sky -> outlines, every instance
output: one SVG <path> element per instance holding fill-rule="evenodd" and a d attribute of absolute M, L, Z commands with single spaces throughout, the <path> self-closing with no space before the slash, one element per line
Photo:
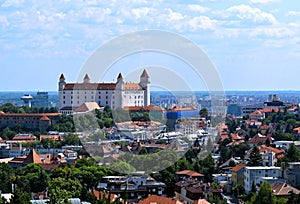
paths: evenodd
<path fill-rule="evenodd" d="M 104 44 L 127 33 L 146 30 L 159 30 L 171 32 L 190 40 L 199 46 L 215 66 L 225 90 L 299 90 L 300 64 L 300 7 L 299 0 L 198 0 L 191 1 L 165 0 L 62 0 L 45 0 L 41 1 L 31 0 L 0 0 L 0 91 L 23 91 L 28 90 L 39 91 L 56 91 L 58 79 L 61 73 L 65 75 L 67 82 L 77 81 L 82 68 L 90 58 L 90 56 Z M 177 59 L 163 54 L 142 52 L 125 57 L 113 65 L 111 69 L 115 70 L 100 80 L 111 82 L 116 80 L 119 71 L 130 80 L 134 80 L 132 73 L 145 67 L 161 67 L 171 70 L 181 76 L 193 90 L 200 90 L 205 88 L 205 83 L 195 76 L 188 65 Z M 162 79 L 171 84 L 175 84 L 173 78 L 162 75 Z"/>

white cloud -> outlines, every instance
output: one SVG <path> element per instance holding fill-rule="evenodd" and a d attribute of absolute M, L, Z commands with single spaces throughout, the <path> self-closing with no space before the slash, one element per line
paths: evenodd
<path fill-rule="evenodd" d="M 190 4 L 189 6 L 188 4 L 188 9 L 192 11 L 199 12 L 200 13 L 204 13 L 210 10 L 208 7 L 204 7 L 199 5 L 194 4 Z"/>
<path fill-rule="evenodd" d="M 216 27 L 216 20 L 213 20 L 206 16 L 198 16 L 200 17 L 195 17 L 189 20 L 187 23 L 193 31 L 195 31 L 199 29 L 208 30 L 214 30 Z"/>
<path fill-rule="evenodd" d="M 295 35 L 296 33 L 294 31 L 287 28 L 281 27 L 275 27 L 277 28 L 272 27 L 268 28 L 269 27 L 257 27 L 259 28 L 255 28 L 249 35 L 253 37 L 260 36 L 262 36 L 272 38 L 276 38 L 291 37 Z"/>
<path fill-rule="evenodd" d="M 170 8 L 167 9 L 168 13 L 168 20 L 171 21 L 176 21 L 181 20 L 185 18 L 185 16 L 178 12 L 175 12 Z"/>
<path fill-rule="evenodd" d="M 252 4 L 253 3 L 258 4 L 262 4 L 273 3 L 281 1 L 279 0 L 250 0 Z"/>
<path fill-rule="evenodd" d="M 146 7 L 143 7 L 139 8 L 133 8 L 131 11 L 131 12 L 137 20 L 143 17 L 148 15 L 151 10 L 150 8 Z"/>
<path fill-rule="evenodd" d="M 300 11 L 290 11 L 286 14 L 289 16 L 300 16 Z"/>
<path fill-rule="evenodd" d="M 21 6 L 24 2 L 24 0 L 6 0 L 6 1 L 0 6 L 5 8 L 6 7 L 17 7 Z"/>
<path fill-rule="evenodd" d="M 233 6 L 229 8 L 226 10 L 229 16 L 236 16 L 238 19 L 243 20 L 249 20 L 255 23 L 261 23 L 276 24 L 277 22 L 276 18 L 271 14 L 269 13 L 264 12 L 258 8 L 253 8 L 247 5 L 242 5 L 244 4 L 241 5 Z"/>
<path fill-rule="evenodd" d="M 4 28 L 9 26 L 9 23 L 6 17 L 4 16 L 0 16 L 0 29 L 1 27 Z"/>

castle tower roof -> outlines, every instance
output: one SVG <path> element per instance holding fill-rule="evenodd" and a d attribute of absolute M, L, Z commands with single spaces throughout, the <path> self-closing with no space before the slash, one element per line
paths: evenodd
<path fill-rule="evenodd" d="M 84 80 L 90 80 L 90 78 L 87 73 L 84 78 Z"/>
<path fill-rule="evenodd" d="M 141 75 L 141 77 L 145 77 L 149 78 L 149 76 L 146 70 L 144 69 Z"/>
<path fill-rule="evenodd" d="M 121 73 L 120 72 L 117 78 L 118 79 L 123 79 L 123 77 Z"/>
<path fill-rule="evenodd" d="M 65 78 L 64 74 L 61 74 L 59 79 L 61 80 L 65 80 Z"/>

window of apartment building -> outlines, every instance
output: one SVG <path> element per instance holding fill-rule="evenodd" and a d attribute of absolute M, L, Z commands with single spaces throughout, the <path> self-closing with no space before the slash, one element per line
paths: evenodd
<path fill-rule="evenodd" d="M 73 101 L 71 101 L 71 104 L 73 104 Z"/>
<path fill-rule="evenodd" d="M 62 93 L 65 94 L 65 91 Z"/>
<path fill-rule="evenodd" d="M 106 99 L 108 99 L 108 96 L 106 96 Z"/>
<path fill-rule="evenodd" d="M 105 93 L 108 94 L 108 92 Z"/>
<path fill-rule="evenodd" d="M 106 101 L 106 104 L 108 104 L 108 101 Z"/>
<path fill-rule="evenodd" d="M 63 101 L 63 104 L 65 104 L 65 101 Z"/>
<path fill-rule="evenodd" d="M 71 91 L 71 94 L 73 94 L 73 91 Z"/>
<path fill-rule="evenodd" d="M 99 93 L 100 94 L 101 94 L 100 90 Z"/>
<path fill-rule="evenodd" d="M 63 96 L 63 99 L 65 99 L 65 96 Z"/>
<path fill-rule="evenodd" d="M 101 96 L 99 96 L 99 99 L 101 99 Z"/>
<path fill-rule="evenodd" d="M 73 99 L 73 96 L 71 96 L 71 99 Z"/>

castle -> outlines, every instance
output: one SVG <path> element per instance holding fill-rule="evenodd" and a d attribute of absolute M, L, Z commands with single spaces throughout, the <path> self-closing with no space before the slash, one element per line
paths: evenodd
<path fill-rule="evenodd" d="M 61 74 L 58 85 L 59 97 L 59 101 L 58 106 L 61 113 L 71 114 L 74 109 L 78 107 L 82 104 L 86 102 L 96 102 L 100 106 L 109 106 L 114 109 L 117 108 L 122 108 L 126 106 L 145 106 L 150 105 L 150 85 L 149 76 L 146 70 L 143 70 L 142 74 L 141 74 L 139 83 L 130 83 L 124 82 L 123 77 L 121 73 L 118 75 L 116 83 L 92 83 L 87 73 L 84 78 L 82 83 L 66 83 L 65 75 Z"/>

